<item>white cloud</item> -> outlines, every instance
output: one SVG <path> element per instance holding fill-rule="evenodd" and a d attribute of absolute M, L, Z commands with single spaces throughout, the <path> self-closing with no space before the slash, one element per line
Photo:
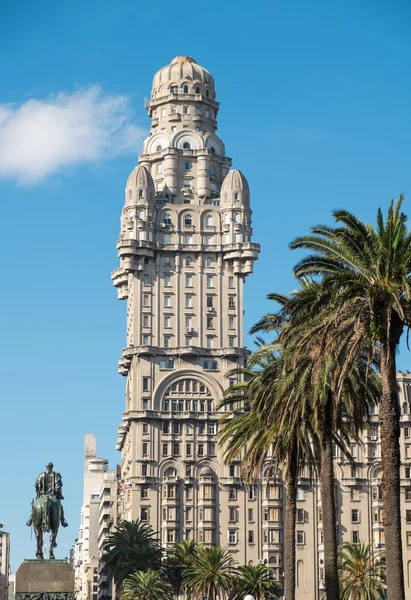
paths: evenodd
<path fill-rule="evenodd" d="M 85 163 L 101 162 L 123 153 L 138 153 L 142 139 L 147 133 L 133 122 L 133 114 L 128 96 L 119 95 L 106 95 L 99 86 L 92 87 L 79 89 L 70 94 L 61 93 L 44 100 L 31 99 L 21 105 L 7 104 L 0 104 L 0 178 L 17 180 L 19 184 L 31 184 L 38 183 L 47 177 L 69 166 Z"/>

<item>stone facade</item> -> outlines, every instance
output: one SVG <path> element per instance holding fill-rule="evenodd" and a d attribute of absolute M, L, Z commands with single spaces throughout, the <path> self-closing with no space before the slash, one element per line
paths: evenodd
<path fill-rule="evenodd" d="M 0 523 L 0 600 L 8 600 L 9 577 L 10 567 L 10 534 L 6 532 L 1 529 L 3 527 Z"/>
<path fill-rule="evenodd" d="M 120 299 L 127 300 L 127 343 L 119 362 L 119 372 L 126 377 L 126 404 L 117 444 L 122 456 L 119 479 L 118 510 L 120 519 L 149 521 L 159 534 L 166 549 L 186 537 L 204 545 L 226 545 L 240 564 L 267 564 L 276 578 L 282 582 L 284 493 L 281 479 L 272 479 L 268 468 L 255 486 L 244 488 L 240 479 L 239 461 L 225 466 L 217 440 L 220 401 L 224 390 L 236 381 L 227 375 L 235 368 L 245 365 L 243 287 L 260 247 L 251 242 L 250 190 L 242 173 L 232 169 L 222 141 L 216 134 L 218 109 L 213 77 L 190 57 L 178 57 L 155 75 L 148 110 L 151 120 L 150 136 L 145 140 L 139 162 L 127 181 L 118 244 L 120 267 L 111 275 Z M 335 456 L 339 541 L 370 541 L 376 550 L 384 549 L 378 417 L 376 413 L 361 445 L 352 445 L 356 465 Z M 322 600 L 324 584 L 321 506 L 318 484 L 302 474 L 298 482 L 297 567 L 297 599 Z M 411 460 L 410 373 L 399 374 L 403 458 L 402 489 L 406 589 L 411 598 Z"/>
<path fill-rule="evenodd" d="M 16 573 L 16 577 L 15 600 L 75 600 L 74 589 L 74 572 L 70 564 L 64 560 L 25 560 Z"/>

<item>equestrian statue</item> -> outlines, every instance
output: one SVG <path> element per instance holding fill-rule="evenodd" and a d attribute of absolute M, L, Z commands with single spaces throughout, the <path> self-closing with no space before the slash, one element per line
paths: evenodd
<path fill-rule="evenodd" d="M 36 557 L 39 559 L 44 559 L 43 550 L 43 535 L 46 531 L 51 533 L 50 540 L 50 545 L 49 558 L 54 559 L 54 549 L 57 545 L 56 540 L 58 531 L 60 524 L 65 528 L 68 524 L 64 517 L 64 511 L 61 502 L 64 499 L 62 493 L 62 479 L 61 474 L 53 471 L 53 463 L 48 463 L 45 471 L 38 476 L 35 483 L 36 498 L 32 503 L 32 509 L 31 514 L 26 524 L 29 526 L 33 525 L 37 543 Z"/>

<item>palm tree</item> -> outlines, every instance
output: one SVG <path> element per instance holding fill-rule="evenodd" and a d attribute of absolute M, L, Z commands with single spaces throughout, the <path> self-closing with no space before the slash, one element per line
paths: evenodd
<path fill-rule="evenodd" d="M 266 567 L 262 565 L 255 566 L 251 565 L 239 567 L 237 571 L 237 581 L 234 588 L 234 596 L 232 596 L 232 600 L 243 600 L 246 595 L 249 594 L 254 596 L 255 600 L 262 600 L 276 598 L 279 586 L 278 582 L 274 580 L 271 576 L 270 570 Z"/>
<path fill-rule="evenodd" d="M 406 226 L 407 218 L 401 209 L 404 196 L 400 196 L 396 204 L 392 201 L 385 221 L 380 208 L 377 213 L 377 229 L 363 222 L 351 213 L 343 210 L 334 211 L 333 216 L 340 226 L 335 228 L 323 225 L 313 227 L 311 235 L 298 238 L 291 243 L 291 249 L 303 248 L 314 252 L 297 263 L 294 272 L 297 277 L 320 276 L 329 292 L 330 310 L 325 309 L 323 318 L 324 346 L 338 348 L 347 365 L 353 360 L 358 349 L 362 344 L 367 343 L 372 353 L 377 344 L 380 350 L 380 368 L 382 391 L 380 405 L 381 449 L 383 498 L 385 518 L 384 526 L 387 557 L 387 587 L 390 600 L 405 600 L 401 528 L 400 495 L 400 456 L 399 437 L 400 433 L 396 373 L 396 352 L 404 329 L 410 326 L 411 270 L 411 235 Z"/>
<path fill-rule="evenodd" d="M 122 521 L 114 531 L 107 536 L 103 546 L 103 555 L 102 560 L 109 575 L 114 579 L 116 583 L 122 585 L 125 579 L 137 571 L 146 571 L 150 568 L 156 569 L 161 567 L 162 553 L 161 547 L 154 531 L 150 525 L 144 522 L 138 521 Z"/>
<path fill-rule="evenodd" d="M 146 572 L 138 571 L 127 578 L 124 583 L 124 590 L 121 596 L 121 600 L 172 600 L 173 596 L 173 587 L 161 577 L 160 573 L 149 568 Z"/>
<path fill-rule="evenodd" d="M 385 577 L 384 573 L 385 569 L 385 562 L 379 554 L 373 556 L 372 550 L 370 544 L 358 544 L 346 542 L 339 549 L 339 562 L 341 589 L 341 600 L 378 600 L 385 597 L 386 590 L 384 583 Z"/>
<path fill-rule="evenodd" d="M 279 346 L 282 350 L 283 370 L 279 373 L 263 364 L 263 373 L 242 384 L 239 391 L 249 396 L 250 406 L 237 423 L 235 418 L 230 424 L 230 416 L 225 417 L 222 441 L 230 445 L 225 459 L 238 455 L 243 447 L 249 443 L 243 459 L 243 467 L 257 476 L 270 450 L 284 461 L 287 486 L 293 492 L 287 494 L 286 544 L 287 548 L 285 554 L 286 598 L 295 598 L 295 497 L 297 465 L 309 458 L 308 465 L 318 458 L 323 509 L 326 589 L 328 600 L 339 599 L 338 566 L 334 485 L 333 443 L 338 443 L 344 451 L 349 432 L 356 437 L 367 420 L 369 404 L 375 404 L 379 394 L 379 383 L 373 370 L 368 368 L 370 361 L 363 351 L 345 370 L 340 356 L 329 353 L 325 355 L 312 345 L 309 353 L 302 354 L 300 350 L 301 341 L 306 337 L 307 307 L 314 303 L 321 308 L 326 291 L 321 285 L 303 281 L 300 289 L 290 297 L 273 294 L 269 296 L 280 303 L 281 309 L 277 314 L 266 315 L 255 327 L 254 331 L 279 331 Z M 340 393 L 335 391 L 337 373 L 342 373 Z M 255 384 L 256 380 L 262 385 L 259 391 Z"/>
<path fill-rule="evenodd" d="M 240 369 L 235 372 L 243 381 L 229 388 L 221 405 L 222 407 L 237 402 L 237 409 L 223 417 L 220 444 L 225 445 L 224 459 L 227 463 L 242 455 L 242 476 L 248 484 L 260 477 L 268 460 L 282 467 L 286 491 L 284 543 L 285 547 L 284 576 L 285 597 L 289 600 L 294 600 L 295 596 L 296 575 L 295 571 L 296 557 L 295 529 L 297 507 L 296 502 L 297 480 L 298 472 L 306 463 L 314 465 L 312 437 L 309 431 L 310 417 L 308 404 L 302 400 L 300 404 L 294 407 L 294 414 L 285 409 L 288 397 L 294 394 L 296 370 L 287 374 L 277 344 L 262 345 L 259 340 L 260 348 L 250 357 L 248 369 Z M 269 474 L 276 472 L 273 466 L 268 469 Z"/>
<path fill-rule="evenodd" d="M 177 595 L 181 592 L 183 580 L 183 574 L 186 567 L 195 563 L 196 554 L 198 546 L 194 540 L 185 539 L 175 545 L 173 551 L 167 555 L 162 565 L 162 571 L 166 580 L 172 585 L 175 594 Z"/>
<path fill-rule="evenodd" d="M 207 600 L 224 600 L 232 590 L 235 583 L 236 564 L 232 557 L 231 553 L 225 548 L 219 547 L 209 547 L 199 546 L 196 552 L 195 558 L 195 562 L 184 569 L 183 578 L 183 586 L 187 593 L 199 597 L 207 597 Z"/>

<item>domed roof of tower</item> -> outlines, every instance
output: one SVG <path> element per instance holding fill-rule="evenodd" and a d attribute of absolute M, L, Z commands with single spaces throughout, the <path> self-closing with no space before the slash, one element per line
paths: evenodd
<path fill-rule="evenodd" d="M 146 167 L 139 165 L 137 165 L 131 173 L 127 181 L 126 188 L 126 202 L 129 203 L 134 200 L 135 201 L 139 199 L 143 201 L 149 201 L 153 200 L 155 188 L 153 179 L 150 173 Z"/>
<path fill-rule="evenodd" d="M 221 191 L 249 191 L 249 186 L 247 181 L 245 177 L 242 172 L 236 169 L 231 169 L 226 176 L 223 182 L 222 186 Z"/>
<path fill-rule="evenodd" d="M 226 203 L 241 202 L 248 205 L 249 199 L 249 186 L 247 181 L 243 174 L 238 169 L 231 169 L 228 173 L 223 181 L 221 188 L 220 196 L 223 202 Z"/>
<path fill-rule="evenodd" d="M 204 94 L 206 90 L 209 90 L 210 97 L 214 98 L 215 94 L 214 89 L 214 80 L 210 73 L 204 68 L 197 64 L 193 58 L 186 56 L 176 56 L 171 63 L 158 71 L 154 76 L 152 90 L 152 95 L 157 95 L 161 91 L 160 95 L 168 95 L 170 86 L 178 86 L 179 92 L 184 84 L 189 85 L 189 93 L 197 93 L 195 87 L 200 86 L 200 93 Z"/>

